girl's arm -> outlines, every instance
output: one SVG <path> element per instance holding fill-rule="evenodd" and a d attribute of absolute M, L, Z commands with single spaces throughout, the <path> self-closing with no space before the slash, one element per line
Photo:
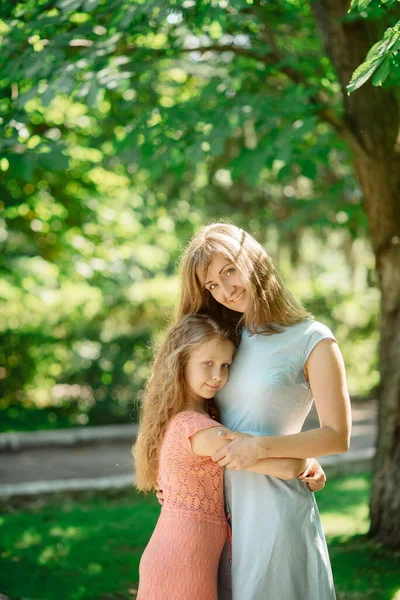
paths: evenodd
<path fill-rule="evenodd" d="M 281 458 L 266 458 L 259 461 L 254 465 L 245 470 L 247 470 L 262 474 L 271 475 L 285 480 L 297 478 L 305 469 L 307 465 L 307 460 L 303 459 Z M 208 429 L 198 431 L 190 437 L 192 451 L 196 454 L 202 456 L 211 456 L 230 443 L 229 441 L 223 440 L 219 432 L 230 433 L 230 430 L 221 426 L 216 426 Z M 241 435 L 246 436 L 249 434 L 242 434 Z"/>
<path fill-rule="evenodd" d="M 313 430 L 296 434 L 279 436 L 254 436 L 250 439 L 239 433 L 224 433 L 223 438 L 233 440 L 230 444 L 222 449 L 213 456 L 213 460 L 223 466 L 236 469 L 244 469 L 265 458 L 290 457 L 303 458 L 311 456 L 323 456 L 331 454 L 347 452 L 349 446 L 351 423 L 351 410 L 342 355 L 336 343 L 329 339 L 324 339 L 315 346 L 306 363 L 305 373 L 309 381 L 317 410 L 321 427 Z"/>

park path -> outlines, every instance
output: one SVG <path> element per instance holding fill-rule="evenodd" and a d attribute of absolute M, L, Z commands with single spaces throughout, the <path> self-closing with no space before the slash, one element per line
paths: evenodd
<path fill-rule="evenodd" d="M 134 481 L 134 475 L 130 450 L 138 428 L 133 424 L 107 427 L 82 428 L 49 432 L 36 432 L 28 435 L 14 434 L 0 434 L 0 498 L 72 490 L 122 488 L 130 488 Z M 369 470 L 375 450 L 376 434 L 377 404 L 375 400 L 363 403 L 354 402 L 352 407 L 353 419 L 353 426 L 350 451 L 344 455 L 336 455 L 322 458 L 321 462 L 326 470 L 328 477 Z M 308 429 L 318 426 L 318 421 L 315 411 L 311 411 L 303 429 Z"/>

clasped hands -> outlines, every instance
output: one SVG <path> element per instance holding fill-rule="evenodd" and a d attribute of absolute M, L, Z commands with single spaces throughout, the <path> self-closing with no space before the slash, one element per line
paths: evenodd
<path fill-rule="evenodd" d="M 212 460 L 220 465 L 220 466 L 235 470 L 242 470 L 254 465 L 257 461 L 268 457 L 268 451 L 257 444 L 256 440 L 256 436 L 239 432 L 227 431 L 220 431 L 218 434 L 221 439 L 232 441 L 214 455 L 213 454 Z M 320 491 L 325 487 L 326 479 L 325 473 L 318 461 L 313 458 L 307 459 L 307 465 L 303 472 L 297 477 L 308 486 L 312 492 Z"/>
<path fill-rule="evenodd" d="M 242 470 L 252 466 L 259 460 L 267 457 L 264 451 L 256 443 L 256 437 L 250 434 L 226 430 L 217 432 L 220 439 L 232 441 L 212 456 L 212 460 L 217 463 L 222 467 L 234 470 Z"/>

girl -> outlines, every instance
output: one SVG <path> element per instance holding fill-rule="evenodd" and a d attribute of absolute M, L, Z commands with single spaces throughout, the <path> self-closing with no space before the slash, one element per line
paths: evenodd
<path fill-rule="evenodd" d="M 138 437 L 133 453 L 135 459 L 138 490 L 151 491 L 157 483 L 163 488 L 164 500 L 160 516 L 153 534 L 141 560 L 138 600 L 217 600 L 217 573 L 221 552 L 227 538 L 227 522 L 224 509 L 223 484 L 223 469 L 209 458 L 229 442 L 220 439 L 219 433 L 228 431 L 207 414 L 208 403 L 226 384 L 235 349 L 232 335 L 208 316 L 199 314 L 184 317 L 171 328 L 155 359 L 144 396 Z M 285 480 L 297 477 L 306 468 L 306 459 L 262 459 L 248 469 L 253 471 Z"/>
<path fill-rule="evenodd" d="M 320 456 L 347 451 L 349 445 L 350 431 L 350 406 L 342 357 L 332 332 L 324 325 L 316 321 L 288 291 L 263 247 L 248 233 L 230 224 L 216 223 L 203 228 L 188 245 L 182 259 L 180 317 L 199 312 L 210 314 L 221 325 L 240 336 L 240 343 L 227 385 L 217 393 L 216 401 L 222 423 L 234 432 L 224 432 L 221 437 L 232 442 L 213 455 L 215 463 L 225 467 L 225 495 L 230 507 L 232 522 L 232 592 L 229 588 L 230 569 L 225 554 L 221 566 L 220 600 L 233 596 L 233 600 L 334 600 L 335 595 L 328 553 L 314 496 L 297 478 L 285 481 L 252 473 L 252 466 L 264 458 Z M 314 398 L 320 421 L 320 429 L 300 432 Z"/>

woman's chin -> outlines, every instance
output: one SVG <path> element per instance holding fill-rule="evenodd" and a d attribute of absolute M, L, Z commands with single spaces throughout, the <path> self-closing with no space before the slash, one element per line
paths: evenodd
<path fill-rule="evenodd" d="M 229 309 L 235 312 L 242 313 L 244 313 L 247 307 L 247 301 L 241 301 L 243 302 L 238 301 L 237 304 L 233 303 L 231 303 L 228 305 L 226 305 Z"/>

